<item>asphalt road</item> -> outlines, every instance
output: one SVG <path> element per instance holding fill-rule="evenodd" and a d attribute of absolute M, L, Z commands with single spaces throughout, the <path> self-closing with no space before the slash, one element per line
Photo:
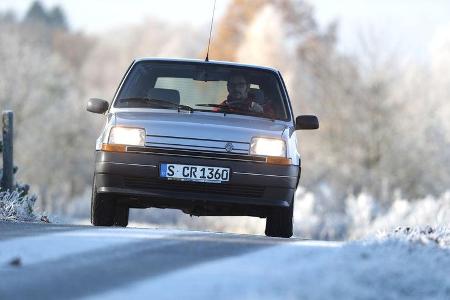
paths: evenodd
<path fill-rule="evenodd" d="M 277 245 L 298 241 L 298 239 L 281 239 L 258 236 L 158 229 L 154 228 L 107 228 L 87 226 L 0 222 L 0 299 L 69 299 L 99 295 L 143 279 L 155 278 L 190 267 L 228 257 L 237 256 Z M 168 286 L 168 289 L 177 288 Z"/>

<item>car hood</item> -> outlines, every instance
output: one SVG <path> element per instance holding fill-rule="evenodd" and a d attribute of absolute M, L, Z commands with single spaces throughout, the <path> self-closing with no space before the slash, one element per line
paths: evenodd
<path fill-rule="evenodd" d="M 289 126 L 285 122 L 239 115 L 199 112 L 189 113 L 172 111 L 156 112 L 129 111 L 125 112 L 115 112 L 116 125 L 121 126 L 134 126 L 146 129 L 146 146 L 208 151 L 231 152 L 243 154 L 248 154 L 251 138 L 255 136 L 272 137 L 281 138 L 283 131 Z M 226 147 L 228 143 L 232 143 L 232 147 Z"/>

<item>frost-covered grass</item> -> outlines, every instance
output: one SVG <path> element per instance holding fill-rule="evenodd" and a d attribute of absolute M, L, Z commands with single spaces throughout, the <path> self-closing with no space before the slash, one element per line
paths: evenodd
<path fill-rule="evenodd" d="M 0 192 L 0 220 L 19 221 L 33 221 L 37 219 L 37 217 L 34 213 L 33 208 L 37 198 L 33 195 L 24 195 L 22 191 L 14 190 L 12 191 L 6 191 Z"/>
<path fill-rule="evenodd" d="M 430 226 L 419 226 L 417 227 L 400 227 L 390 232 L 379 232 L 377 235 L 375 240 L 378 242 L 398 242 L 414 244 L 429 245 L 434 245 L 443 248 L 450 249 L 450 228 L 442 227 L 434 228 Z"/>

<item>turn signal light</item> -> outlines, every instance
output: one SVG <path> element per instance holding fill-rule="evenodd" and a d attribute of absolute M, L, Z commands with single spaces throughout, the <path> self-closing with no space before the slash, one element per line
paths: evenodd
<path fill-rule="evenodd" d="M 273 156 L 269 156 L 266 158 L 266 162 L 272 164 L 286 165 L 290 165 L 291 164 L 291 160 L 290 158 L 282 157 Z"/>
<path fill-rule="evenodd" d="M 118 144 L 102 144 L 102 151 L 111 152 L 126 152 L 126 145 Z"/>

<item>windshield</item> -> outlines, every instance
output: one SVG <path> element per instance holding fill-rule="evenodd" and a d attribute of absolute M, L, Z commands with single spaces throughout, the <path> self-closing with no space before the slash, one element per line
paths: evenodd
<path fill-rule="evenodd" d="M 192 112 L 197 111 L 207 111 L 224 114 L 240 114 L 273 119 L 288 120 L 287 106 L 281 94 L 281 90 L 278 79 L 273 72 L 249 67 L 236 67 L 223 65 L 176 62 L 138 62 L 134 66 L 127 77 L 114 103 L 114 107 L 123 108 L 148 108 L 188 110 Z"/>

